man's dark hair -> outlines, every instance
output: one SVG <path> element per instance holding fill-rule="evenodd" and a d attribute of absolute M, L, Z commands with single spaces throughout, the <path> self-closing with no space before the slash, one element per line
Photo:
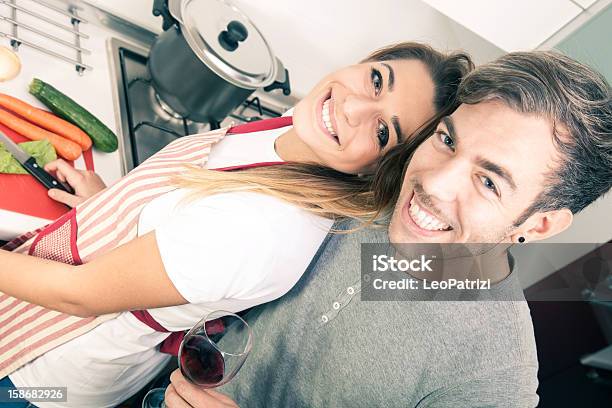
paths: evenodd
<path fill-rule="evenodd" d="M 575 214 L 609 191 L 612 185 L 612 107 L 611 88 L 603 76 L 587 66 L 557 52 L 538 51 L 511 53 L 481 66 L 466 76 L 459 88 L 458 97 L 460 103 L 473 104 L 490 100 L 499 100 L 518 112 L 544 117 L 551 122 L 553 129 L 553 139 L 561 158 L 560 162 L 546 175 L 546 185 L 534 201 L 515 222 L 516 226 L 521 225 L 528 217 L 536 212 L 556 210 L 568 207 Z"/>

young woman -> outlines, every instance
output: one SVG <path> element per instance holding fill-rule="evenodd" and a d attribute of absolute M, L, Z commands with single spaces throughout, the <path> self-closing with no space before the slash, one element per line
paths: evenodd
<path fill-rule="evenodd" d="M 435 126 L 435 118 L 452 110 L 457 85 L 473 64 L 465 54 L 444 55 L 422 44 L 402 43 L 375 52 L 363 62 L 329 74 L 296 106 L 292 116 L 182 138 L 172 143 L 116 183 L 77 205 L 71 212 L 38 233 L 25 236 L 7 245 L 12 252 L 0 251 L 0 311 L 0 377 L 11 374 L 0 381 L 20 387 L 68 386 L 68 403 L 42 403 L 38 406 L 110 407 L 122 402 L 149 382 L 170 358 L 160 351 L 175 350 L 179 338 L 170 334 L 191 328 L 205 313 L 215 310 L 239 311 L 281 297 L 298 281 L 337 217 L 356 217 L 370 222 L 386 209 L 376 205 L 370 177 L 383 155 L 421 128 Z"/>

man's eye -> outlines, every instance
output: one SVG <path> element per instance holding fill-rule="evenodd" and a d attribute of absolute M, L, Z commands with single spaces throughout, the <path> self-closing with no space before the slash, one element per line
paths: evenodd
<path fill-rule="evenodd" d="M 480 178 L 482 182 L 485 187 L 493 192 L 497 195 L 498 193 L 497 189 L 495 185 L 490 178 L 489 178 L 485 176 L 481 176 Z"/>
<path fill-rule="evenodd" d="M 378 69 L 372 68 L 371 73 L 371 81 L 375 91 L 375 95 L 377 96 L 380 94 L 383 87 L 383 79 L 382 75 Z"/>
<path fill-rule="evenodd" d="M 385 147 L 387 145 L 389 138 L 389 128 L 384 122 L 380 121 L 378 122 L 377 131 L 377 136 L 379 140 L 379 144 L 381 149 Z"/>
<path fill-rule="evenodd" d="M 454 150 L 455 144 L 454 146 L 454 141 L 449 135 L 442 131 L 436 131 L 436 133 L 442 143 L 446 145 L 451 149 Z"/>

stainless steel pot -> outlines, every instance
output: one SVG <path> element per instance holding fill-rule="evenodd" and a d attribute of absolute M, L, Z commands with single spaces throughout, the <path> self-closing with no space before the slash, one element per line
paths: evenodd
<path fill-rule="evenodd" d="M 262 88 L 268 92 L 279 87 L 286 96 L 290 94 L 289 73 L 274 55 L 261 33 L 245 15 L 227 0 L 154 0 L 153 14 L 164 17 L 164 31 L 158 38 L 151 49 L 147 66 L 154 87 L 162 101 L 181 116 L 200 122 L 210 122 L 212 127 L 217 127 L 219 122 L 244 101 L 257 89 Z"/>

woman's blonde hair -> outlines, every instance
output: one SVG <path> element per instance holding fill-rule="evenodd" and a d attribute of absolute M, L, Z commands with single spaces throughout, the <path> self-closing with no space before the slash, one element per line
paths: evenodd
<path fill-rule="evenodd" d="M 437 114 L 425 123 L 409 138 L 400 153 L 395 147 L 382 160 L 375 175 L 359 176 L 342 173 L 320 165 L 305 163 L 288 163 L 280 165 L 252 168 L 239 171 L 218 171 L 203 169 L 196 166 L 187 166 L 186 171 L 173 177 L 174 185 L 192 190 L 185 200 L 214 194 L 241 191 L 259 192 L 273 196 L 327 218 L 351 218 L 360 220 L 366 226 L 388 214 L 395 202 L 401 186 L 405 161 L 410 157 L 405 152 L 412 151 L 433 132 L 440 118 L 451 113 L 456 107 L 456 93 L 460 81 L 473 67 L 470 57 L 462 53 L 444 54 L 427 45 L 411 42 L 405 42 L 383 48 L 374 52 L 362 62 L 397 60 L 420 60 L 427 66 L 435 85 L 434 104 Z"/>

